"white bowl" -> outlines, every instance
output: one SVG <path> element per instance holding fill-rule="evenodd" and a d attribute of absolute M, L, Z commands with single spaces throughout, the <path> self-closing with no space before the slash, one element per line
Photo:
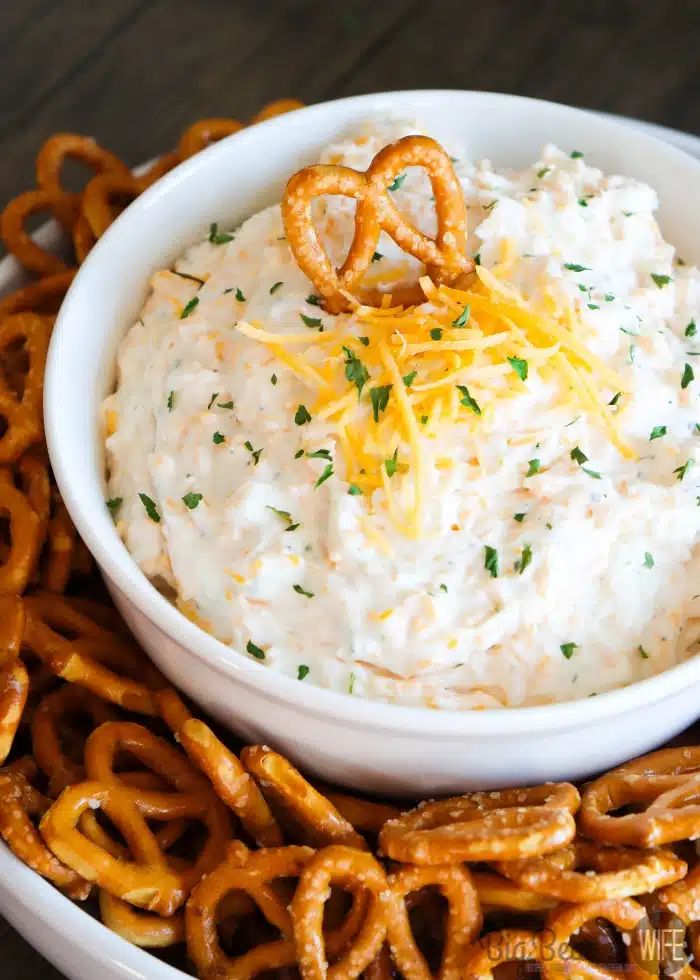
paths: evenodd
<path fill-rule="evenodd" d="M 689 260 L 700 260 L 700 196 L 689 189 L 700 185 L 700 163 L 674 148 L 618 122 L 568 107 L 511 96 L 469 92 L 416 91 L 365 96 L 314 106 L 245 130 L 186 162 L 145 193 L 114 224 L 85 261 L 63 305 L 53 334 L 46 376 L 45 411 L 47 438 L 56 478 L 72 518 L 102 570 L 115 601 L 134 633 L 162 671 L 206 710 L 248 740 L 269 742 L 302 764 L 307 772 L 361 788 L 392 793 L 423 794 L 583 776 L 644 751 L 676 733 L 697 717 L 700 697 L 700 658 L 695 657 L 661 675 L 595 698 L 549 706 L 473 712 L 438 711 L 376 703 L 302 684 L 278 674 L 214 639 L 181 615 L 144 577 L 120 540 L 105 506 L 104 462 L 97 407 L 113 383 L 116 345 L 139 313 L 152 271 L 169 264 L 190 244 L 203 238 L 212 220 L 231 226 L 278 198 L 288 175 L 318 158 L 321 148 L 370 116 L 400 116 L 428 121 L 432 135 L 461 138 L 472 157 L 488 156 L 496 165 L 521 167 L 536 159 L 545 141 L 582 149 L 592 164 L 650 182 L 661 196 L 660 221 L 665 234 Z"/>

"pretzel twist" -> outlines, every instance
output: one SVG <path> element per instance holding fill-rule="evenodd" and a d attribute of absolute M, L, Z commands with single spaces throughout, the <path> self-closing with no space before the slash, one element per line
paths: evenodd
<path fill-rule="evenodd" d="M 504 929 L 489 933 L 472 946 L 466 955 L 463 976 L 466 980 L 492 980 L 495 969 L 509 963 L 517 963 L 533 961 L 539 964 L 541 955 L 540 939 L 537 934 L 521 929 Z"/>
<path fill-rule="evenodd" d="M 425 136 L 407 136 L 380 150 L 365 173 L 350 168 L 336 165 L 313 165 L 294 174 L 287 183 L 281 205 L 285 233 L 297 263 L 314 285 L 329 312 L 336 313 L 350 310 L 353 305 L 347 294 L 362 297 L 361 282 L 377 249 L 380 234 L 383 230 L 404 250 L 424 263 L 431 278 L 440 283 L 456 284 L 475 267 L 466 256 L 466 210 L 463 194 L 449 157 L 437 142 Z M 349 251 L 341 267 L 335 270 L 321 242 L 313 222 L 311 207 L 314 198 L 329 194 L 351 197 L 356 201 L 355 232 Z M 429 177 L 435 199 L 437 232 L 435 240 L 423 234 L 398 210 L 388 191 L 391 181 L 406 168 L 411 166 L 423 168 Z M 376 302 L 376 297 L 365 295 L 365 302 Z"/>
<path fill-rule="evenodd" d="M 36 214 L 53 209 L 56 205 L 54 196 L 45 190 L 38 189 L 28 191 L 11 200 L 0 216 L 0 235 L 10 253 L 29 271 L 41 276 L 46 276 L 65 271 L 68 267 L 59 257 L 41 246 L 29 233 L 25 226 L 28 218 Z M 71 211 L 77 212 L 77 196 L 62 193 L 59 208 L 67 214 Z"/>
<path fill-rule="evenodd" d="M 52 314 L 56 313 L 78 269 L 71 268 L 65 271 L 56 273 L 21 287 L 0 298 L 0 320 L 18 313 Z"/>
<path fill-rule="evenodd" d="M 0 415 L 6 419 L 7 429 L 0 438 L 0 464 L 15 462 L 24 450 L 40 440 L 43 435 L 42 407 L 44 370 L 50 332 L 49 324 L 46 318 L 30 313 L 18 313 L 0 320 L 0 352 L 6 352 L 9 347 L 21 342 L 26 351 L 29 366 L 22 379 L 22 392 L 20 396 L 9 387 L 4 377 L 0 375 Z"/>
<path fill-rule="evenodd" d="M 215 117 L 197 121 L 184 132 L 178 145 L 178 153 L 181 159 L 185 160 L 204 149 L 211 144 L 235 133 L 244 128 L 244 124 L 232 118 L 224 117 Z"/>
<path fill-rule="evenodd" d="M 10 594 L 0 594 L 0 669 L 14 662 L 19 655 L 23 637 L 26 617 L 23 601 L 19 596 Z"/>
<path fill-rule="evenodd" d="M 29 675 L 23 663 L 19 660 L 15 660 L 4 667 L 0 672 L 0 766 L 4 763 L 10 752 L 18 729 L 29 691 Z"/>
<path fill-rule="evenodd" d="M 569 843 L 574 837 L 576 828 L 572 814 L 578 809 L 579 793 L 570 783 L 560 783 L 525 789 L 516 789 L 485 793 L 474 793 L 437 802 L 427 802 L 393 820 L 388 821 L 380 833 L 379 841 L 382 852 L 393 859 L 424 865 L 443 864 L 469 860 L 476 861 L 511 860 L 548 853 Z"/>
<path fill-rule="evenodd" d="M 26 495 L 14 485 L 11 472 L 6 468 L 0 468 L 0 515 L 7 519 L 10 540 L 7 551 L 0 563 L 0 594 L 20 594 L 24 592 L 37 567 L 42 537 L 41 520 L 32 507 Z M 16 619 L 12 631 L 16 628 Z"/>

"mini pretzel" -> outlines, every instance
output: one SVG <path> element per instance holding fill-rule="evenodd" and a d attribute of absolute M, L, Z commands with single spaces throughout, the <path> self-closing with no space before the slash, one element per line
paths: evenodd
<path fill-rule="evenodd" d="M 72 228 L 71 235 L 74 255 L 78 265 L 82 265 L 94 245 L 96 240 L 89 223 L 82 212 L 78 214 Z"/>
<path fill-rule="evenodd" d="M 337 980 L 357 977 L 379 954 L 387 933 L 387 922 L 391 906 L 386 875 L 372 854 L 342 845 L 331 845 L 318 852 L 302 871 L 291 905 L 298 967 L 305 980 Z M 323 936 L 323 922 L 325 902 L 334 884 L 353 890 L 360 890 L 369 896 L 364 922 L 350 945 L 330 967 L 328 964 Z"/>
<path fill-rule="evenodd" d="M 348 293 L 361 297 L 361 281 L 376 252 L 381 231 L 385 231 L 404 250 L 424 263 L 430 276 L 437 282 L 455 284 L 475 267 L 466 256 L 466 211 L 463 193 L 449 157 L 437 142 L 425 136 L 407 136 L 380 150 L 365 173 L 346 167 L 334 165 L 317 165 L 305 168 L 291 177 L 286 186 L 281 205 L 285 234 L 298 265 L 315 286 L 329 312 L 338 313 L 353 308 Z M 316 197 L 327 194 L 348 196 L 356 199 L 355 234 L 347 256 L 339 270 L 334 269 L 314 227 L 311 206 Z M 388 188 L 396 176 L 410 166 L 422 167 L 427 173 L 434 193 L 438 231 L 434 240 L 424 235 L 403 216 L 392 201 Z"/>
<path fill-rule="evenodd" d="M 25 612 L 22 600 L 18 595 L 0 595 L 0 668 L 14 662 L 19 654 L 24 631 L 25 619 Z"/>
<path fill-rule="evenodd" d="M 54 198 L 48 191 L 37 189 L 20 194 L 9 203 L 0 216 L 0 235 L 8 250 L 27 270 L 40 276 L 49 275 L 66 270 L 67 266 L 58 256 L 46 250 L 30 235 L 25 226 L 28 218 L 33 215 L 51 209 L 54 204 Z M 70 209 L 77 210 L 77 200 L 75 195 L 62 194 L 61 207 L 67 214 Z"/>
<path fill-rule="evenodd" d="M 448 910 L 442 956 L 438 975 L 441 980 L 461 980 L 465 950 L 478 934 L 481 927 L 481 917 L 479 899 L 470 874 L 463 866 L 404 867 L 388 877 L 392 904 L 387 920 L 387 937 L 395 963 L 402 975 L 410 980 L 433 980 L 433 974 L 414 939 L 406 905 L 406 896 L 427 887 L 437 887 L 448 903 Z"/>
<path fill-rule="evenodd" d="M 697 831 L 700 814 L 700 799 L 696 804 L 694 793 L 690 796 L 685 806 L 677 796 L 672 805 L 664 805 L 664 794 L 670 790 L 675 790 L 695 774 L 700 775 L 700 745 L 691 748 L 664 749 L 617 768 L 589 784 L 583 792 L 579 817 L 581 829 L 586 836 L 605 843 L 645 847 L 657 847 L 663 844 L 693 836 Z M 613 817 L 610 812 L 630 804 L 646 804 L 646 810 Z"/>
<path fill-rule="evenodd" d="M 326 798 L 321 795 L 284 757 L 264 746 L 249 746 L 241 751 L 241 760 L 246 769 L 255 776 L 264 796 L 291 816 L 295 824 L 299 825 L 307 841 L 319 847 L 331 843 L 340 843 L 363 850 L 367 850 L 367 844 L 351 825 Z"/>
<path fill-rule="evenodd" d="M 8 551 L 0 565 L 0 593 L 18 594 L 24 592 L 36 567 L 41 543 L 41 524 L 40 519 L 23 493 L 15 487 L 10 471 L 6 468 L 0 468 L 0 515 L 8 520 L 10 542 Z"/>
<path fill-rule="evenodd" d="M 317 785 L 318 790 L 352 826 L 356 830 L 361 833 L 378 834 L 386 822 L 399 816 L 401 811 L 395 807 L 350 795 L 330 787 Z"/>
<path fill-rule="evenodd" d="M 158 693 L 157 700 L 162 716 L 175 735 L 177 741 L 192 761 L 209 779 L 218 795 L 236 815 L 244 828 L 260 846 L 280 846 L 283 842 L 281 831 L 257 785 L 236 756 L 218 739 L 207 725 L 192 716 L 174 690 L 166 689 Z"/>
<path fill-rule="evenodd" d="M 74 684 L 67 684 L 62 687 L 45 695 L 37 706 L 32 719 L 32 747 L 35 760 L 48 779 L 48 796 L 55 797 L 67 786 L 85 779 L 85 770 L 82 761 L 85 741 L 85 737 L 80 738 L 67 723 L 77 715 L 90 718 L 93 728 L 116 718 L 116 713 L 111 705 L 84 688 Z M 75 740 L 79 738 L 79 762 L 70 757 L 64 745 L 67 735 Z"/>
<path fill-rule="evenodd" d="M 670 851 L 645 851 L 603 846 L 577 840 L 560 851 L 537 858 L 514 862 L 500 862 L 497 869 L 522 888 L 567 902 L 576 903 L 622 898 L 649 893 L 684 877 L 687 871 L 687 864 Z M 581 867 L 596 871 L 595 875 L 575 870 Z"/>
<path fill-rule="evenodd" d="M 185 923 L 183 914 L 178 914 L 168 917 L 161 916 L 136 909 L 102 889 L 99 893 L 99 905 L 101 920 L 106 927 L 139 948 L 163 948 L 184 942 L 185 938 Z"/>
<path fill-rule="evenodd" d="M 170 865 L 155 836 L 148 826 L 134 794 L 125 787 L 88 781 L 66 788 L 41 819 L 40 831 L 50 849 L 66 865 L 103 889 L 131 904 L 167 916 L 172 915 L 185 901 L 197 877 L 190 871 L 176 871 Z M 96 808 L 103 810 L 127 842 L 132 859 L 124 860 L 90 840 L 77 826 L 85 812 Z M 187 816 L 198 819 L 204 818 L 209 801 L 205 797 L 198 806 L 193 804 Z"/>
<path fill-rule="evenodd" d="M 52 136 L 44 143 L 36 159 L 36 175 L 38 185 L 50 195 L 53 201 L 53 212 L 66 231 L 70 231 L 75 219 L 74 211 L 66 205 L 67 192 L 61 183 L 61 170 L 66 159 L 71 158 L 87 166 L 97 174 L 109 172 L 113 172 L 126 176 L 130 174 L 128 167 L 116 156 L 102 147 L 93 138 L 71 133 L 59 133 Z"/>
<path fill-rule="evenodd" d="M 587 923 L 598 918 L 606 919 L 623 932 L 631 932 L 646 915 L 645 908 L 630 898 L 626 899 L 608 900 L 561 907 L 549 914 L 545 931 L 541 941 L 541 959 L 540 966 L 543 980 L 560 980 L 564 977 L 589 978 L 599 980 L 619 978 L 621 969 L 609 970 L 598 964 L 593 964 L 574 950 L 568 940 Z M 650 975 L 635 963 L 630 961 L 624 964 L 624 976 L 633 980 L 649 980 Z"/>
<path fill-rule="evenodd" d="M 237 132 L 244 128 L 244 124 L 232 118 L 221 117 L 217 118 L 202 119 L 196 122 L 183 133 L 178 146 L 179 157 L 184 160 L 203 150 L 209 145 Z"/>
<path fill-rule="evenodd" d="M 270 102 L 263 106 L 250 120 L 250 125 L 252 125 L 304 107 L 304 103 L 292 98 L 282 98 Z"/>
<path fill-rule="evenodd" d="M 264 970 L 275 969 L 293 965 L 295 961 L 295 948 L 292 939 L 292 919 L 285 903 L 274 890 L 274 881 L 279 878 L 298 877 L 314 855 L 310 848 L 293 846 L 249 852 L 234 845 L 229 848 L 227 860 L 201 881 L 193 890 L 186 907 L 186 927 L 188 951 L 202 977 L 251 977 Z M 282 939 L 261 946 L 244 956 L 232 959 L 222 950 L 217 932 L 221 903 L 231 892 L 242 892 L 251 897 L 269 923 L 281 932 Z"/>
<path fill-rule="evenodd" d="M 462 975 L 465 980 L 493 980 L 495 969 L 509 963 L 534 961 L 540 963 L 540 943 L 539 936 L 529 931 L 518 929 L 504 929 L 486 934 L 467 952 Z"/>
<path fill-rule="evenodd" d="M 98 240 L 113 222 L 123 208 L 115 202 L 127 199 L 130 204 L 141 192 L 142 186 L 139 179 L 130 174 L 108 172 L 92 178 L 86 186 L 82 196 L 81 207 L 82 215 L 86 220 L 94 237 Z"/>
<path fill-rule="evenodd" d="M 160 676 L 133 644 L 111 633 L 73 607 L 67 599 L 46 593 L 32 596 L 26 600 L 27 621 L 25 631 L 25 643 L 57 676 L 87 688 L 97 695 L 126 709 L 152 715 L 158 714 L 153 696 L 147 685 L 132 678 L 142 676 L 155 687 L 163 685 Z M 62 635 L 62 631 L 69 631 L 70 639 Z"/>
<path fill-rule="evenodd" d="M 29 690 L 29 675 L 23 663 L 19 660 L 15 660 L 4 667 L 0 672 L 0 765 L 4 763 L 9 754 L 19 725 L 26 702 Z"/>
<path fill-rule="evenodd" d="M 139 175 L 138 180 L 142 190 L 150 186 L 180 163 L 181 159 L 178 151 L 173 151 L 163 155 L 154 162 L 146 171 Z"/>
<path fill-rule="evenodd" d="M 529 856 L 538 856 L 568 844 L 574 837 L 576 828 L 572 814 L 578 808 L 579 794 L 571 784 L 561 783 L 525 789 L 515 789 L 483 793 L 474 793 L 437 802 L 424 803 L 385 825 L 379 839 L 381 851 L 392 859 L 419 864 L 448 864 L 457 861 L 513 860 Z"/>
<path fill-rule="evenodd" d="M 24 343 L 28 359 L 28 369 L 24 377 L 22 395 L 18 396 L 9 386 L 4 378 L 0 375 L 0 415 L 6 419 L 7 428 L 0 440 L 0 464 L 15 462 L 25 449 L 43 437 L 42 403 L 44 371 L 50 331 L 46 318 L 30 313 L 19 313 L 0 320 L 0 352 L 20 342 Z"/>
<path fill-rule="evenodd" d="M 504 876 L 491 872 L 478 870 L 472 873 L 472 878 L 478 894 L 481 907 L 484 911 L 533 912 L 547 911 L 556 906 L 555 900 L 520 887 Z"/>
<path fill-rule="evenodd" d="M 28 312 L 34 312 L 43 314 L 56 313 L 77 271 L 76 269 L 69 269 L 64 272 L 60 272 L 23 286 L 1 298 L 0 299 L 0 320 L 13 314 Z"/>
<path fill-rule="evenodd" d="M 9 768 L 0 771 L 0 835 L 13 853 L 23 862 L 39 874 L 51 881 L 60 889 L 73 898 L 80 900 L 86 899 L 90 889 L 89 884 L 75 872 L 60 862 L 45 846 L 31 819 L 40 815 L 49 804 L 30 785 L 20 771 Z"/>

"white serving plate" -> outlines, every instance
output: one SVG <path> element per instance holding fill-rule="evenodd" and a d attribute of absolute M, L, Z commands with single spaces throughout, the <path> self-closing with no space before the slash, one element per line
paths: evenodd
<path fill-rule="evenodd" d="M 5 846 L 0 843 L 0 912 L 21 935 L 71 980 L 184 980 L 186 974 L 166 964 L 115 935 L 15 858 Z M 627 120 L 631 126 L 645 130 L 700 159 L 700 139 L 692 135 L 634 120 Z M 10 257 L 0 260 L 0 296 L 20 285 L 26 278 L 17 262 Z M 60 232 L 55 223 L 51 221 L 39 231 L 38 238 L 47 245 L 56 246 L 60 240 Z"/>

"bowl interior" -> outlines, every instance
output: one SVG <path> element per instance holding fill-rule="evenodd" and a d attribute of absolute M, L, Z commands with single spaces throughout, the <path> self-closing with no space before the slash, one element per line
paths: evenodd
<path fill-rule="evenodd" d="M 700 181 L 700 162 L 666 144 L 615 120 L 551 103 L 490 93 L 417 91 L 364 96 L 310 107 L 244 130 L 182 164 L 135 201 L 102 238 L 84 263 L 63 305 L 52 339 L 46 378 L 45 408 L 47 439 L 57 482 L 78 530 L 104 570 L 130 600 L 167 633 L 258 687 L 263 684 L 280 697 L 322 711 L 333 711 L 411 728 L 420 720 L 430 729 L 465 730 L 464 712 L 437 712 L 377 704 L 300 685 L 262 668 L 208 636 L 181 616 L 146 580 L 124 548 L 105 507 L 104 461 L 97 406 L 113 385 L 116 347 L 143 304 L 152 272 L 170 264 L 187 246 L 205 236 L 212 221 L 229 228 L 279 198 L 285 182 L 294 170 L 316 160 L 324 146 L 371 118 L 415 120 L 439 139 L 462 142 L 471 158 L 489 157 L 497 166 L 521 168 L 538 158 L 541 147 L 548 142 L 585 153 L 586 160 L 610 173 L 622 173 L 648 182 L 659 192 L 661 229 L 688 262 L 700 260 L 700 195 L 687 192 Z M 503 730 L 518 727 L 517 716 L 527 715 L 531 724 L 543 724 L 568 707 L 568 720 L 614 710 L 617 702 L 629 705 L 630 691 L 653 691 L 659 679 L 653 678 L 583 703 L 478 713 L 481 726 L 490 714 L 500 717 Z M 664 673 L 666 691 L 698 677 L 698 658 Z"/>

